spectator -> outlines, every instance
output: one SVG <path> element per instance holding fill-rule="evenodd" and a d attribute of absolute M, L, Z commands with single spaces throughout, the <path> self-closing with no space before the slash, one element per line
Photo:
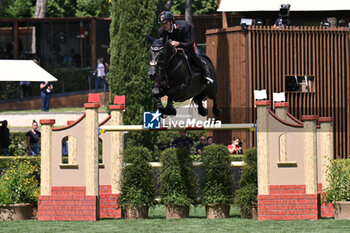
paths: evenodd
<path fill-rule="evenodd" d="M 49 110 L 50 99 L 52 90 L 53 90 L 53 85 L 49 82 L 45 81 L 47 82 L 42 82 L 40 85 L 42 101 L 42 111 L 44 111 L 48 112 Z"/>
<path fill-rule="evenodd" d="M 41 136 L 41 133 L 37 130 L 38 126 L 38 123 L 34 120 L 33 119 L 32 127 L 33 128 L 26 133 L 27 141 L 27 147 L 28 155 L 39 155 L 40 152 L 38 143 Z"/>
<path fill-rule="evenodd" d="M 206 145 L 206 138 L 203 136 L 201 136 L 200 139 L 199 145 L 198 143 L 196 147 L 196 152 L 197 154 L 201 155 L 203 150 Z"/>
<path fill-rule="evenodd" d="M 104 90 L 107 89 L 108 84 L 107 83 L 105 77 L 106 79 L 106 70 L 104 62 L 103 63 L 104 59 L 103 57 L 99 58 L 98 57 L 97 64 L 97 75 L 95 85 L 95 89 L 99 89 L 101 85 Z"/>
<path fill-rule="evenodd" d="M 21 81 L 20 84 L 21 90 L 22 88 L 22 93 L 24 98 L 27 97 L 32 96 L 32 89 L 29 81 Z"/>
<path fill-rule="evenodd" d="M 8 124 L 7 120 L 3 120 L 5 121 L 0 121 L 2 124 L 0 128 L 0 138 L 2 150 L 2 154 L 6 156 L 10 155 L 9 154 L 9 146 L 11 143 L 10 138 L 10 134 L 9 130 L 7 126 Z"/>
<path fill-rule="evenodd" d="M 228 145 L 228 149 L 231 155 L 232 154 L 242 154 L 243 152 L 242 147 L 242 143 L 240 142 L 240 138 L 235 136 L 232 140 L 232 144 Z"/>
<path fill-rule="evenodd" d="M 174 146 L 176 148 L 181 147 L 185 147 L 189 152 L 192 146 L 193 146 L 193 142 L 191 138 L 186 136 L 186 132 L 185 130 L 181 130 L 180 133 L 180 137 L 176 138 L 171 144 L 171 146 Z"/>
<path fill-rule="evenodd" d="M 207 145 L 209 146 L 210 145 L 214 145 L 215 144 L 213 140 L 213 137 L 212 136 L 208 136 L 207 139 Z"/>

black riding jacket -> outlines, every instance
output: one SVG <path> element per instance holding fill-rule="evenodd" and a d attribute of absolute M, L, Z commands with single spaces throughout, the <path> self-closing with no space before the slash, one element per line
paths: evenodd
<path fill-rule="evenodd" d="M 168 36 L 168 40 L 169 39 L 180 42 L 178 47 L 185 49 L 189 52 L 194 55 L 194 45 L 193 47 L 194 41 L 194 35 L 192 34 L 191 25 L 187 23 L 187 22 L 183 20 L 179 20 L 174 23 L 172 32 L 165 31 L 161 26 L 158 31 L 158 35 L 159 37 L 163 37 Z"/>

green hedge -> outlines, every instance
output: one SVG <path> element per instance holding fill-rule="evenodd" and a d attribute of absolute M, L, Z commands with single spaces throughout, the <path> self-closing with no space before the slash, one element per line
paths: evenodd
<path fill-rule="evenodd" d="M 9 154 L 12 156 L 23 156 L 27 155 L 27 149 L 26 136 L 26 132 L 11 132 L 10 130 L 10 137 L 11 143 L 9 147 Z M 2 155 L 1 152 L 3 151 L 0 151 L 0 155 Z"/>

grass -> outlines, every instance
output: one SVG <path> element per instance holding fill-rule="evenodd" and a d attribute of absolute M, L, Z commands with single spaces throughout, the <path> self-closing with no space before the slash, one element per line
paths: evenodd
<path fill-rule="evenodd" d="M 177 220 L 166 220 L 163 206 L 158 206 L 150 211 L 150 218 L 145 220 L 106 219 L 95 222 L 40 222 L 33 220 L 10 222 L 0 222 L 0 232 L 34 232 L 38 233 L 43 232 L 94 232 L 184 232 L 240 232 L 264 232 L 268 233 L 273 232 L 330 232 L 334 233 L 341 232 L 350 232 L 350 221 L 343 220 L 323 219 L 315 221 L 304 220 L 298 221 L 259 221 L 255 220 L 241 219 L 239 215 L 239 210 L 235 208 L 231 209 L 231 215 L 229 219 L 209 220 L 205 219 L 205 214 L 204 207 L 191 208 L 190 218 Z"/>

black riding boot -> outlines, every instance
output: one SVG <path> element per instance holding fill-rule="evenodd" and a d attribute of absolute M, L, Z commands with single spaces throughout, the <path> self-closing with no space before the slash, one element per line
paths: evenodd
<path fill-rule="evenodd" d="M 213 81 L 210 77 L 210 73 L 208 68 L 200 58 L 196 56 L 195 59 L 194 59 L 197 66 L 200 69 L 204 79 L 205 83 L 208 84 L 212 83 Z"/>

